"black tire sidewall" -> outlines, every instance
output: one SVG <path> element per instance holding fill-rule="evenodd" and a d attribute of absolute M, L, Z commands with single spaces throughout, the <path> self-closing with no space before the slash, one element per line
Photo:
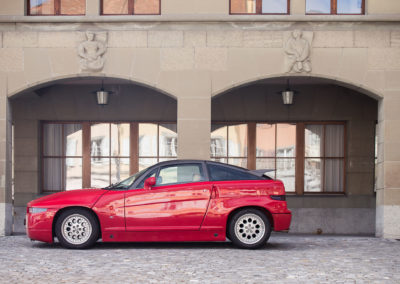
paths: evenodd
<path fill-rule="evenodd" d="M 235 245 L 241 248 L 251 249 L 255 249 L 265 245 L 269 238 L 271 233 L 271 226 L 269 221 L 265 214 L 261 211 L 257 209 L 249 208 L 247 209 L 243 209 L 235 213 L 231 219 L 228 225 L 229 227 L 229 238 L 232 242 Z M 254 214 L 258 216 L 263 220 L 265 227 L 265 233 L 263 237 L 256 243 L 252 244 L 246 244 L 239 240 L 240 239 L 236 236 L 235 229 L 235 224 L 240 217 L 244 215 L 249 213 Z"/>
<path fill-rule="evenodd" d="M 99 234 L 99 226 L 97 220 L 94 215 L 90 212 L 86 210 L 76 208 L 78 209 L 69 209 L 61 213 L 57 219 L 55 225 L 55 233 L 61 245 L 66 248 L 73 249 L 85 249 L 90 247 L 97 241 Z M 61 232 L 62 228 L 61 227 L 64 220 L 74 214 L 78 214 L 82 215 L 88 219 L 91 224 L 92 228 L 92 232 L 90 237 L 85 243 L 79 244 L 73 244 L 64 239 Z"/>

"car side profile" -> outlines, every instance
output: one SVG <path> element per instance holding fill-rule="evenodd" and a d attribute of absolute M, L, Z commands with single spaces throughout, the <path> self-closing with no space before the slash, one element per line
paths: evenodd
<path fill-rule="evenodd" d="M 243 248 L 257 248 L 267 243 L 272 230 L 276 231 L 289 230 L 292 213 L 287 208 L 284 185 L 281 181 L 272 179 L 264 175 L 241 168 L 216 162 L 197 160 L 175 160 L 159 163 L 140 172 L 119 183 L 105 188 L 75 190 L 52 194 L 29 202 L 27 206 L 27 233 L 30 239 L 51 243 L 57 238 L 63 247 L 81 249 L 90 247 L 101 238 L 103 242 L 150 242 L 225 241 L 227 237 L 237 246 Z"/>

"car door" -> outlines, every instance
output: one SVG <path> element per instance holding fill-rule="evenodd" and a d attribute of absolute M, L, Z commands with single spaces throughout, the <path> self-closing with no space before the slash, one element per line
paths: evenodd
<path fill-rule="evenodd" d="M 156 185 L 149 190 L 142 188 L 130 190 L 125 194 L 125 213 L 126 227 L 127 231 L 154 231 L 177 230 L 198 230 L 200 227 L 207 209 L 210 198 L 212 186 L 210 182 L 206 180 L 205 170 L 202 163 L 180 163 L 162 166 L 156 175 Z"/>

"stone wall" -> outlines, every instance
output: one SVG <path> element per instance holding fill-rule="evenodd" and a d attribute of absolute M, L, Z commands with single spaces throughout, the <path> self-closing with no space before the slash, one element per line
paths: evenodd
<path fill-rule="evenodd" d="M 399 147 L 400 143 L 399 120 L 400 85 L 398 78 L 400 74 L 400 26 L 396 20 L 371 22 L 371 18 L 341 18 L 349 21 L 339 20 L 317 21 L 315 17 L 308 21 L 304 18 L 293 22 L 286 17 L 271 23 L 266 19 L 212 22 L 202 21 L 186 22 L 148 21 L 134 22 L 130 20 L 116 22 L 93 18 L 81 19 L 77 18 L 61 21 L 52 17 L 39 23 L 40 18 L 15 22 L 7 18 L 0 24 L 0 86 L 2 101 L 7 101 L 6 96 L 12 98 L 28 88 L 43 84 L 50 84 L 57 79 L 84 77 L 113 77 L 126 79 L 170 95 L 177 99 L 177 118 L 179 138 L 178 154 L 180 158 L 209 158 L 211 111 L 211 98 L 238 86 L 267 78 L 287 76 L 298 76 L 327 78 L 335 81 L 335 85 L 343 85 L 380 100 L 378 122 L 379 147 L 377 229 L 378 235 L 393 237 L 400 235 L 399 226 L 395 226 L 400 212 L 400 180 L 396 177 L 400 167 Z M 285 52 L 285 46 L 295 29 L 302 30 L 310 45 L 311 72 L 292 73 L 285 69 L 288 56 Z M 100 38 L 106 34 L 105 42 L 107 49 L 103 57 L 104 65 L 101 70 L 83 71 L 77 49 L 86 38 L 86 30 L 94 31 Z M 1 130 L 6 134 L 11 110 L 3 109 Z M 10 186 L 5 187 L 0 192 L 10 201 Z M 10 136 L 4 140 L 4 157 L 10 144 Z M 4 181 L 11 181 L 10 173 L 3 169 Z"/>

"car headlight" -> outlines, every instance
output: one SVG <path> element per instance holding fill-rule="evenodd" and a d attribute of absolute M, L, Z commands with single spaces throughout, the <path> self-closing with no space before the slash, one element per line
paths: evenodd
<path fill-rule="evenodd" d="M 39 213 L 46 212 L 47 210 L 47 208 L 40 208 L 34 207 L 30 207 L 29 209 L 29 213 L 33 214 L 35 213 Z"/>

